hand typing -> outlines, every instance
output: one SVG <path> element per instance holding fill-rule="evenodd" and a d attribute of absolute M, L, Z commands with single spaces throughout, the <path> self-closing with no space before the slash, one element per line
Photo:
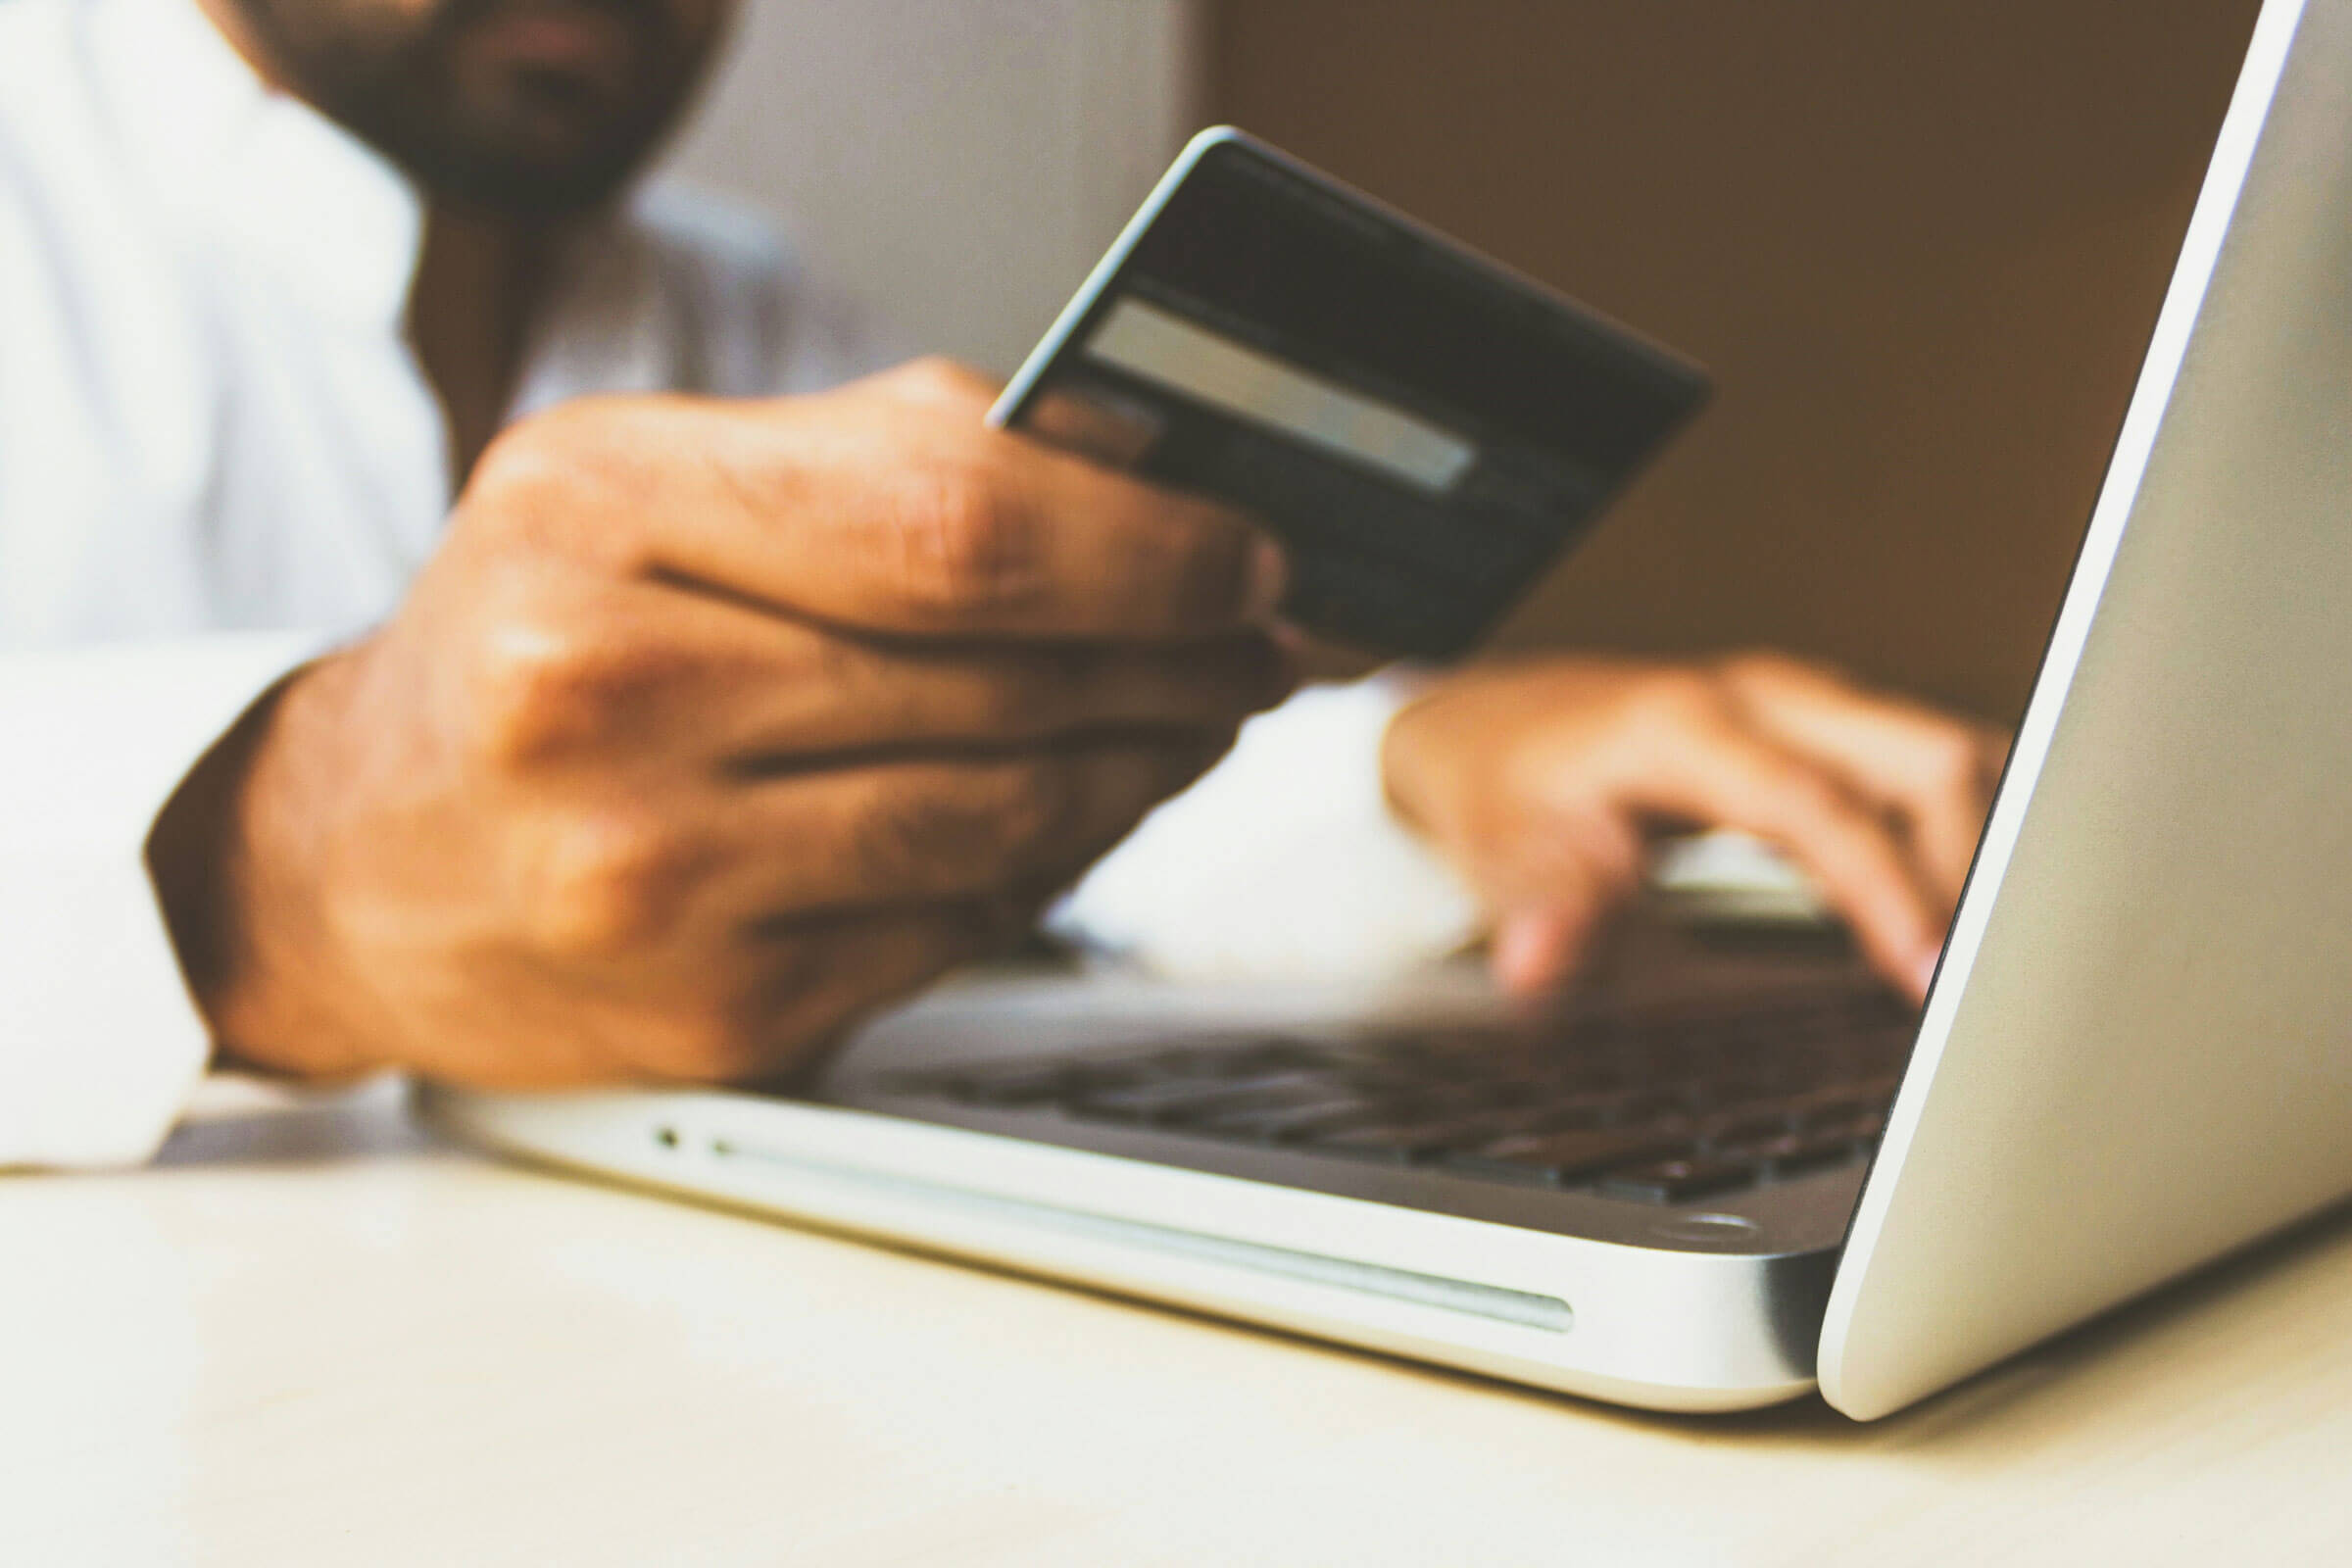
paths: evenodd
<path fill-rule="evenodd" d="M 1680 664 L 1564 657 L 1472 668 L 1447 678 L 1396 716 L 1388 734 L 1383 764 L 1392 805 L 1473 880 L 1494 915 L 1494 966 L 1504 985 L 1529 993 L 1564 982 L 1603 913 L 1635 890 L 1645 866 L 1645 833 L 1661 825 L 1735 827 L 1773 842 L 1808 872 L 1851 924 L 1862 950 L 1894 986 L 1915 998 L 1924 993 L 1986 812 L 2006 741 L 1980 725 L 1896 698 L 1864 690 L 1828 670 L 1778 656 L 1752 655 L 1716 662 Z"/>

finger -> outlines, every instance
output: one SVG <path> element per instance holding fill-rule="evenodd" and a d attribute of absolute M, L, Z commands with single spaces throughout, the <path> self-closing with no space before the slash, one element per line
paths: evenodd
<path fill-rule="evenodd" d="M 896 397 L 726 413 L 685 404 L 647 416 L 670 425 L 635 437 L 653 450 L 696 452 L 709 481 L 700 494 L 653 497 L 641 508 L 640 566 L 764 602 L 827 622 L 904 636 L 1084 638 L 1155 642 L 1219 635 L 1270 619 L 1288 579 L 1281 551 L 1242 515 L 965 419 L 968 409 Z"/>
<path fill-rule="evenodd" d="M 733 972 L 730 983 L 686 994 L 641 1017 L 634 1030 L 629 1060 L 637 1070 L 659 1080 L 711 1082 L 768 1079 L 809 1068 L 861 1015 L 909 994 L 947 970 L 1004 948 L 1028 927 L 1035 909 L 1009 900 L 987 900 L 903 910 L 856 912 L 804 922 L 776 922 L 747 930 L 724 961 Z"/>
<path fill-rule="evenodd" d="M 1270 639 L 1251 635 L 1171 647 L 1033 643 L 910 644 L 851 637 L 776 616 L 751 606 L 656 584 L 603 582 L 581 572 L 567 594 L 539 593 L 501 627 L 494 702 L 514 752 L 545 757 L 609 754 L 616 747 L 709 759 L 738 771 L 805 765 L 844 754 L 878 750 L 1002 748 L 1115 731 L 1223 734 L 1250 712 L 1279 702 L 1293 686 L 1292 665 Z"/>
<path fill-rule="evenodd" d="M 1572 808 L 1558 810 L 1523 809 L 1481 836 L 1469 873 L 1490 907 L 1500 909 L 1540 906 L 1565 901 L 1611 904 L 1637 891 L 1645 867 L 1645 843 L 1641 823 L 1631 814 L 1579 799 Z M 1561 780 L 1566 789 L 1575 790 L 1581 780 Z"/>
<path fill-rule="evenodd" d="M 1250 634 L 1175 646 L 982 642 L 948 644 L 863 640 L 776 623 L 741 606 L 718 606 L 708 634 L 724 645 L 708 700 L 672 711 L 701 709 L 702 737 L 711 752 L 743 769 L 881 748 L 1028 746 L 1114 732 L 1223 735 L 1247 715 L 1278 704 L 1296 687 L 1292 662 L 1270 638 Z"/>
<path fill-rule="evenodd" d="M 1990 799 L 1981 732 L 1974 724 L 1904 700 L 1863 691 L 1832 672 L 1781 658 L 1738 660 L 1726 668 L 1727 681 L 1754 724 L 1784 744 L 1834 766 L 1854 790 L 1903 818 L 1937 894 L 1956 902 Z"/>
<path fill-rule="evenodd" d="M 1623 815 L 1580 807 L 1567 812 L 1524 811 L 1488 833 L 1475 852 L 1476 863 L 1465 867 L 1488 908 L 1495 912 L 1490 951 L 1492 972 L 1503 989 L 1515 995 L 1533 995 L 1560 988 L 1573 978 L 1591 939 L 1610 910 L 1638 889 L 1644 859 L 1639 825 Z"/>
<path fill-rule="evenodd" d="M 726 722 L 710 727 L 705 737 L 737 772 L 802 766 L 828 755 L 874 750 L 1028 748 L 1122 735 L 1171 743 L 1228 736 L 1246 716 L 1278 704 L 1296 686 L 1287 660 L 1263 638 L 1190 645 L 1180 650 L 1123 650 L 1081 645 L 834 646 L 826 651 L 819 675 L 734 688 Z"/>
<path fill-rule="evenodd" d="M 727 793 L 707 831 L 709 847 L 696 860 L 716 867 L 710 897 L 731 920 L 765 920 L 821 910 L 890 906 L 1000 894 L 1011 888 L 1065 884 L 1127 834 L 1152 808 L 1196 780 L 1223 748 L 1190 737 L 1177 741 L 1115 741 L 996 759 L 884 761 L 766 780 Z"/>
<path fill-rule="evenodd" d="M 1956 904 L 1989 806 L 1990 777 L 1985 766 L 1985 738 L 1981 726 L 1915 703 L 1863 690 L 1832 672 L 1788 659 L 1759 657 L 1734 661 L 1724 668 L 1727 684 L 1754 725 L 1783 745 L 1829 764 L 1857 793 L 1902 817 L 1934 891 L 1946 905 Z"/>
<path fill-rule="evenodd" d="M 1574 977 L 1611 901 L 1595 896 L 1582 899 L 1568 899 L 1505 911 L 1497 918 L 1491 946 L 1491 967 L 1497 984 L 1508 994 L 1520 997 L 1542 996 L 1564 989 Z"/>
<path fill-rule="evenodd" d="M 868 375 L 849 389 L 868 392 L 912 404 L 929 405 L 955 410 L 974 422 L 982 420 L 1003 391 L 1004 382 L 992 374 L 945 357 L 928 356 Z"/>
<path fill-rule="evenodd" d="M 1879 810 L 1852 796 L 1836 774 L 1748 731 L 1728 713 L 1712 717 L 1693 714 L 1656 729 L 1644 745 L 1620 756 L 1607 785 L 1617 798 L 1640 809 L 1750 832 L 1779 846 L 1808 870 L 1851 925 L 1865 954 L 1882 974 L 1911 996 L 1923 996 L 1944 934 L 1944 914 L 1920 884 L 1904 845 Z"/>

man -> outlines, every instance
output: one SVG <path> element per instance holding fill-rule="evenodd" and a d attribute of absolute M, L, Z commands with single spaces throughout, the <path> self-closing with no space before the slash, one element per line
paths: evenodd
<path fill-rule="evenodd" d="M 626 183 L 705 73 L 729 0 L 8 0 L 0 12 L 0 1165 L 136 1159 L 160 1138 L 207 1055 L 302 1078 L 394 1066 L 491 1085 L 752 1077 L 798 1065 L 858 1014 L 1007 941 L 1290 687 L 1279 551 L 1245 519 L 982 428 L 986 384 L 933 364 L 834 386 L 864 364 L 856 335 L 756 224 Z M 1488 916 L 1503 980 L 1533 990 L 1564 979 L 1592 921 L 1638 877 L 1646 828 L 1676 820 L 1753 829 L 1807 867 L 1895 984 L 1922 988 L 1984 810 L 1988 749 L 1970 727 L 1784 661 L 1677 667 L 1572 659 L 1306 693 L 1255 726 L 1238 756 L 1092 874 L 1058 920 L 1173 968 L 1311 933 L 1293 964 L 1392 962 L 1457 944 Z"/>

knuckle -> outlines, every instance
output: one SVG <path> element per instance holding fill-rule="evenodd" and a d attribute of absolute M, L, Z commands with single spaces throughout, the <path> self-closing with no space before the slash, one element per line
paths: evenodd
<path fill-rule="evenodd" d="M 662 467 L 647 455 L 667 453 L 675 444 L 663 428 L 664 414 L 649 400 L 594 396 L 576 400 L 512 424 L 497 434 L 477 460 L 456 511 L 453 529 L 463 537 L 512 551 L 564 554 L 625 571 L 639 566 L 642 529 L 636 521 L 647 510 Z"/>
<path fill-rule="evenodd" d="M 676 930 L 695 881 L 698 858 L 684 840 L 652 815 L 629 812 L 590 812 L 567 819 L 549 833 L 532 875 L 532 929 L 540 949 L 570 958 L 610 958 L 642 952 L 664 941 Z"/>
<path fill-rule="evenodd" d="M 1675 667 L 1657 671 L 1640 686 L 1635 700 L 1639 716 L 1650 726 L 1673 736 L 1713 726 L 1721 720 L 1725 707 L 1724 691 L 1715 676 L 1696 668 Z"/>
<path fill-rule="evenodd" d="M 1984 772 L 1983 749 L 1974 737 L 1957 728 L 1937 731 L 1922 744 L 1923 765 L 1929 784 L 1939 793 L 1969 798 L 1978 792 Z"/>
<path fill-rule="evenodd" d="M 1835 666 L 1823 662 L 1799 657 L 1777 648 L 1753 648 L 1733 653 L 1720 661 L 1717 667 L 1725 678 L 1738 687 L 1777 691 L 1808 686 L 1846 687 L 1848 678 Z"/>
<path fill-rule="evenodd" d="M 1045 587 L 1043 541 L 1037 515 L 1008 482 L 980 463 L 946 463 L 907 480 L 896 521 L 901 583 L 916 608 L 951 622 L 973 613 L 1018 610 L 1036 601 Z"/>
<path fill-rule="evenodd" d="M 1767 686 L 1784 684 L 1806 668 L 1800 662 L 1779 650 L 1767 648 L 1749 648 L 1724 655 L 1716 663 L 1716 669 L 1725 680 L 1736 686 Z"/>
<path fill-rule="evenodd" d="M 467 732 L 475 758 L 496 772 L 523 772 L 570 752 L 594 726 L 577 674 L 583 663 L 577 639 L 565 630 L 527 620 L 499 623 L 486 638 L 470 671 Z"/>
<path fill-rule="evenodd" d="M 579 407 L 565 406 L 506 427 L 495 435 L 477 460 L 466 486 L 465 514 L 472 522 L 524 522 L 565 510 L 578 497 L 597 455 L 613 447 L 604 433 L 612 416 L 591 402 Z"/>
<path fill-rule="evenodd" d="M 482 634 L 469 672 L 468 732 L 476 759 L 498 772 L 521 772 L 590 749 L 613 735 L 630 710 L 641 704 L 663 679 L 660 660 L 630 639 L 594 625 L 591 618 L 541 608 L 520 609 L 496 617 Z"/>
<path fill-rule="evenodd" d="M 1075 768 L 1067 763 L 1039 760 L 1010 764 L 1000 770 L 988 804 L 1001 845 L 1020 856 L 1062 843 L 1076 831 L 1085 807 Z"/>
<path fill-rule="evenodd" d="M 514 504 L 540 498 L 566 485 L 575 470 L 559 457 L 561 444 L 550 438 L 555 418 L 529 419 L 513 424 L 494 435 L 477 459 L 466 487 L 468 517 L 504 517 L 528 510 Z"/>
<path fill-rule="evenodd" d="M 1832 784 L 1801 765 L 1788 764 L 1771 767 L 1762 777 L 1771 808 L 1785 831 L 1812 842 L 1852 843 L 1853 837 L 1844 799 Z"/>
<path fill-rule="evenodd" d="M 921 395 L 942 400 L 966 401 L 991 397 L 994 391 L 988 378 L 975 369 L 946 356 L 933 355 L 915 359 L 894 373 L 904 386 Z"/>
<path fill-rule="evenodd" d="M 1210 506 L 1187 502 L 1170 509 L 1169 519 L 1175 525 L 1153 530 L 1139 541 L 1139 581 L 1155 585 L 1164 596 L 1168 611 L 1178 625 L 1212 624 L 1229 619 L 1245 603 L 1250 532 L 1238 518 Z"/>

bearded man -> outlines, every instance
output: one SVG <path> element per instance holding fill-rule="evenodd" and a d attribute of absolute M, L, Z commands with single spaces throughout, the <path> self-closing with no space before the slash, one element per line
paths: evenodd
<path fill-rule="evenodd" d="M 729 0 L 7 0 L 0 23 L 0 1165 L 129 1161 L 151 1152 L 209 1060 L 311 1079 L 390 1067 L 494 1086 L 763 1077 L 804 1062 L 858 1016 L 1018 937 L 1108 851 L 1055 918 L 1063 929 L 1171 966 L 1380 967 L 1453 948 L 1484 923 L 1505 983 L 1536 990 L 1565 978 L 1593 923 L 1640 876 L 1645 833 L 1663 822 L 1747 828 L 1806 868 L 1896 986 L 1923 990 L 1985 806 L 1991 743 L 1969 724 L 1772 657 L 1668 665 L 1574 656 L 1291 694 L 1280 549 L 1246 518 L 982 427 L 988 382 L 936 362 L 883 371 L 866 333 L 756 220 L 634 179 L 720 48 Z M 1275 707 L 1201 786 L 1250 713 Z"/>

